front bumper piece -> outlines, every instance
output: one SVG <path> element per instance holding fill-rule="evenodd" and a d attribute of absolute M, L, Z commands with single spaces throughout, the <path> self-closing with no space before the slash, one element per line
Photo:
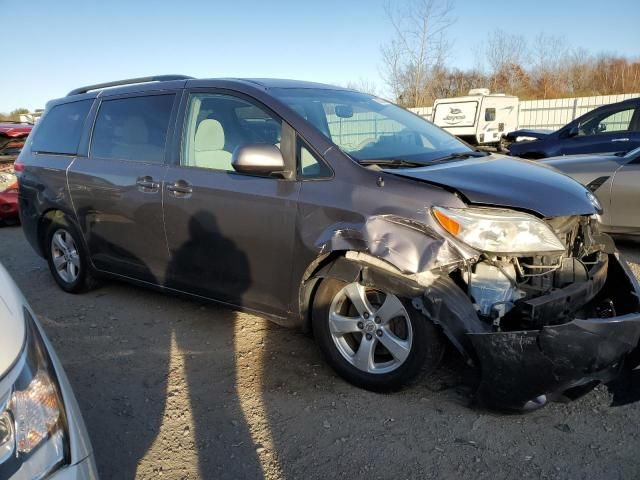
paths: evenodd
<path fill-rule="evenodd" d="M 628 266 L 615 255 L 609 255 L 608 275 L 599 296 L 613 295 L 618 304 L 622 306 L 622 315 L 609 318 L 575 318 L 567 323 L 545 326 L 538 330 L 499 332 L 483 332 L 467 334 L 482 371 L 481 380 L 476 397 L 481 403 L 502 409 L 521 410 L 534 409 L 562 396 L 572 398 L 580 395 L 599 383 L 611 380 L 619 373 L 628 355 L 639 355 L 640 323 L 640 288 Z M 564 301 L 571 301 L 570 295 L 577 292 L 570 288 Z M 552 294 L 558 298 L 558 291 Z"/>
<path fill-rule="evenodd" d="M 548 327 L 538 331 L 530 331 L 478 334 L 472 334 L 471 338 L 482 369 L 482 378 L 476 396 L 483 403 L 501 408 L 520 410 L 534 409 L 565 393 L 578 392 L 583 388 L 613 379 L 618 374 L 626 356 L 637 348 L 640 335 L 640 314 L 632 314 L 608 319 L 576 319 L 566 324 Z"/>

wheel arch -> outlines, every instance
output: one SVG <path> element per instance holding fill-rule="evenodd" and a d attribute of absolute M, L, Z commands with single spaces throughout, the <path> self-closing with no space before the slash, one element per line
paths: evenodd
<path fill-rule="evenodd" d="M 43 212 L 38 221 L 37 228 L 37 235 L 38 245 L 44 258 L 47 258 L 48 252 L 46 241 L 46 235 L 50 226 L 54 221 L 65 222 L 71 224 L 71 226 L 75 228 L 82 244 L 82 246 L 87 253 L 89 252 L 84 236 L 80 227 L 72 215 L 59 208 L 53 207 Z M 92 266 L 91 259 L 89 255 L 89 261 Z"/>
<path fill-rule="evenodd" d="M 50 208 L 42 213 L 38 221 L 37 228 L 37 233 L 38 245 L 44 257 L 48 256 L 48 251 L 45 244 L 46 240 L 46 234 L 51 224 L 57 220 L 66 220 L 68 216 L 61 210 L 57 208 Z"/>
<path fill-rule="evenodd" d="M 442 270 L 452 268 L 465 262 L 470 256 L 427 224 L 395 215 L 375 215 L 368 218 L 363 224 L 347 228 L 335 226 L 324 231 L 315 245 L 319 245 L 317 257 L 305 268 L 299 284 L 298 303 L 298 315 L 304 331 L 310 331 L 310 309 L 316 289 L 320 280 L 330 276 L 348 281 L 360 280 L 373 287 L 386 288 L 389 292 L 408 297 L 420 295 L 437 277 Z"/>
<path fill-rule="evenodd" d="M 392 293 L 410 298 L 421 295 L 426 287 L 436 276 L 428 273 L 421 275 L 406 275 L 395 266 L 389 262 L 361 251 L 351 250 L 337 250 L 326 254 L 318 256 L 307 268 L 299 288 L 299 314 L 302 321 L 302 330 L 308 334 L 311 330 L 311 312 L 315 294 L 321 281 L 326 278 L 334 278 L 350 282 L 359 281 L 368 286 L 380 288 Z"/>

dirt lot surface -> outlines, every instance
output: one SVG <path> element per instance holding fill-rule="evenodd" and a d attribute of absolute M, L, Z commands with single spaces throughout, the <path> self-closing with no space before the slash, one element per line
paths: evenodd
<path fill-rule="evenodd" d="M 75 296 L 63 293 L 55 286 L 44 261 L 35 255 L 24 239 L 19 226 L 0 229 L 0 260 L 11 272 L 43 324 L 68 373 L 90 432 L 101 477 L 108 479 L 146 478 L 295 479 L 368 478 L 372 479 L 459 478 L 639 479 L 640 473 L 640 381 L 640 371 L 632 372 L 614 386 L 601 386 L 575 403 L 551 405 L 528 415 L 503 415 L 470 407 L 469 371 L 450 353 L 440 371 L 411 388 L 392 395 L 373 394 L 347 385 L 325 365 L 312 339 L 300 333 L 280 328 L 258 317 L 117 283 L 109 283 L 91 293 Z M 640 275 L 640 244 L 623 244 L 622 249 L 634 265 L 636 275 Z"/>

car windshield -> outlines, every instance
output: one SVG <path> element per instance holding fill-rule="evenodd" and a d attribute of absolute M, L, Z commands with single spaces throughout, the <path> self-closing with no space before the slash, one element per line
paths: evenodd
<path fill-rule="evenodd" d="M 344 152 L 362 163 L 388 162 L 402 160 L 420 165 L 445 159 L 460 158 L 475 153 L 462 142 L 429 122 L 389 102 L 370 95 L 353 91 L 309 88 L 283 88 L 271 90 L 274 96 L 286 104 L 310 122 Z"/>

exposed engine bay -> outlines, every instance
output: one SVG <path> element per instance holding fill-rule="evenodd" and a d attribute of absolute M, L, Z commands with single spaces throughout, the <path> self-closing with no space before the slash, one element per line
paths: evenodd
<path fill-rule="evenodd" d="M 492 325 L 495 331 L 506 331 L 539 329 L 546 325 L 561 324 L 571 320 L 578 310 L 598 294 L 606 279 L 608 260 L 606 252 L 610 247 L 608 237 L 599 233 L 596 220 L 587 216 L 573 216 L 550 219 L 546 221 L 566 246 L 566 251 L 557 254 L 534 256 L 502 256 L 483 254 L 477 263 L 465 267 L 454 274 L 454 279 L 468 294 L 480 319 Z M 611 299 L 604 299 L 595 307 L 597 312 L 589 312 L 590 317 L 608 318 L 616 315 L 615 307 Z M 570 286 L 582 292 L 586 283 L 592 286 L 578 298 L 573 299 L 564 294 L 560 304 L 554 303 L 553 292 Z M 544 296 L 546 301 L 535 301 Z"/>

